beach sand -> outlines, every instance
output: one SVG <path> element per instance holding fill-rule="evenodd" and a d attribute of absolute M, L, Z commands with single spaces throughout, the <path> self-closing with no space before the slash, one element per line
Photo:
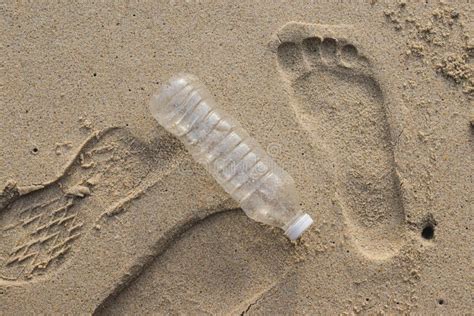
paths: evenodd
<path fill-rule="evenodd" d="M 442 2 L 386 1 L 172 1 L 143 2 L 97 1 L 93 3 L 3 2 L 0 6 L 1 39 L 0 114 L 0 314 L 134 314 L 374 314 L 378 313 L 467 314 L 473 311 L 473 274 L 474 74 L 474 10 L 469 1 Z M 206 84 L 220 107 L 232 115 L 296 181 L 302 208 L 316 221 L 300 240 L 292 244 L 280 230 L 252 221 L 173 137 L 155 122 L 148 109 L 149 99 L 170 76 L 180 72 L 194 73 Z"/>

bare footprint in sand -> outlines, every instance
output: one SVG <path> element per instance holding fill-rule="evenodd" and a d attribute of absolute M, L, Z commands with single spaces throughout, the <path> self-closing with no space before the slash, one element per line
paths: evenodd
<path fill-rule="evenodd" d="M 155 259 L 149 263 L 139 276 L 119 292 L 109 296 L 93 314 L 98 315 L 165 314 L 199 315 L 204 314 L 219 315 L 252 313 L 255 303 L 266 297 L 271 297 L 274 290 L 278 290 L 281 281 L 289 288 L 297 285 L 284 279 L 294 265 L 297 258 L 294 248 L 280 232 L 269 230 L 248 218 L 239 208 L 212 214 L 194 223 L 184 232 L 173 237 L 162 253 L 156 255 Z M 285 307 L 288 311 L 292 302 L 296 300 L 296 289 L 285 294 L 290 303 L 287 302 Z"/>
<path fill-rule="evenodd" d="M 166 147 L 160 152 L 152 152 L 124 128 L 110 128 L 91 135 L 80 147 L 71 161 L 57 178 L 50 182 L 23 188 L 10 183 L 0 195 L 0 234 L 2 242 L 0 244 L 0 283 L 22 283 L 41 276 L 47 276 L 68 259 L 84 231 L 101 228 L 94 223 L 102 216 L 113 215 L 121 211 L 128 202 L 136 198 L 156 182 L 159 177 L 170 169 L 174 150 L 172 144 L 167 152 Z"/>
<path fill-rule="evenodd" d="M 351 35 L 351 28 L 344 26 L 329 26 L 291 22 L 280 29 L 273 44 L 276 49 L 278 64 L 291 96 L 291 104 L 301 125 L 312 135 L 314 145 L 327 148 L 336 168 L 336 195 L 342 209 L 351 238 L 363 254 L 372 259 L 387 259 L 397 253 L 404 241 L 405 216 L 400 194 L 400 187 L 396 172 L 392 145 L 383 92 L 374 76 L 370 60 L 364 56 L 360 46 L 346 39 Z"/>

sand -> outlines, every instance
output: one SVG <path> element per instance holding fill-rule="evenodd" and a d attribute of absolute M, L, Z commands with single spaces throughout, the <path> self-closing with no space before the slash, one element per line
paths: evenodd
<path fill-rule="evenodd" d="M 474 158 L 473 8 L 469 1 L 442 2 L 328 1 L 171 1 L 138 3 L 118 1 L 70 4 L 7 2 L 0 4 L 1 42 L 0 155 L 0 314 L 66 313 L 71 314 L 354 314 L 363 313 L 469 314 L 473 309 L 473 191 Z M 173 74 L 184 71 L 195 74 L 206 84 L 222 108 L 236 118 L 296 181 L 303 210 L 313 216 L 315 223 L 296 244 L 286 240 L 282 231 L 251 221 L 205 171 L 193 161 L 182 145 L 155 122 L 148 110 L 149 97 Z"/>

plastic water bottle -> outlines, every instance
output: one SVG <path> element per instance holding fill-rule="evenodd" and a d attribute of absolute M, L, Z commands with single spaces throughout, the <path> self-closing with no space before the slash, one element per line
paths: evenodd
<path fill-rule="evenodd" d="M 195 76 L 188 74 L 178 74 L 161 87 L 159 93 L 152 96 L 150 109 L 153 115 L 160 125 L 180 139 L 194 158 L 206 168 L 223 188 L 228 193 L 239 202 L 240 206 L 249 217 L 259 222 L 282 228 L 289 239 L 296 240 L 313 222 L 312 218 L 300 210 L 299 201 L 294 181 L 290 175 L 276 164 L 255 140 L 232 118 L 218 107 L 208 91 Z"/>

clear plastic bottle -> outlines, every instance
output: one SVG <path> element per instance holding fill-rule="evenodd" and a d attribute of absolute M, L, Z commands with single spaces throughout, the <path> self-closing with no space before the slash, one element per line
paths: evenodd
<path fill-rule="evenodd" d="M 244 211 L 250 218 L 263 223 L 282 228 L 291 241 L 297 239 L 313 222 L 312 218 L 300 210 L 298 195 L 292 177 L 275 163 L 254 139 L 233 119 L 218 107 L 208 91 L 195 76 L 188 74 L 178 74 L 161 87 L 159 93 L 152 96 L 150 109 L 153 115 L 160 125 L 180 139 L 194 158 L 206 168 L 223 188 L 228 193 L 238 202 Z"/>

